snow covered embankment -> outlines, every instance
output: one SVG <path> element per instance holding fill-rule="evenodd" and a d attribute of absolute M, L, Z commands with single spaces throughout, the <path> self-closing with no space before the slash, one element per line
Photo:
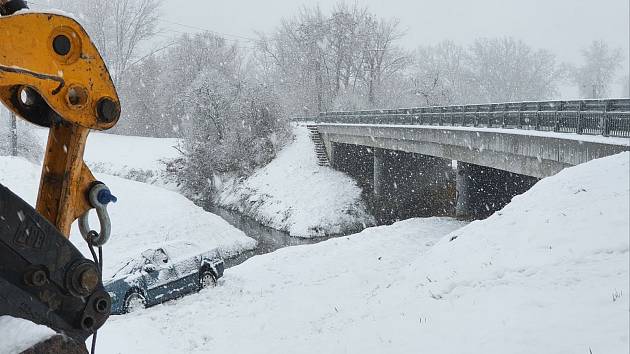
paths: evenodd
<path fill-rule="evenodd" d="M 255 258 L 228 270 L 219 287 L 133 315 L 111 320 L 99 334 L 100 350 L 104 352 L 271 353 L 327 353 L 601 353 L 628 353 L 629 270 L 629 154 L 625 153 L 572 168 L 542 181 L 489 219 L 476 222 L 450 233 L 462 223 L 441 219 L 418 219 L 366 230 L 359 234 L 313 245 L 287 248 Z"/>
<path fill-rule="evenodd" d="M 96 178 L 107 184 L 119 201 L 109 207 L 112 224 L 112 236 L 108 244 L 104 247 L 105 257 L 105 277 L 112 274 L 118 264 L 129 257 L 136 257 L 146 249 L 160 246 L 167 241 L 184 240 L 193 242 L 207 250 L 218 246 L 222 256 L 226 258 L 255 247 L 256 242 L 218 216 L 205 211 L 177 193 L 146 184 L 103 174 L 97 174 Z M 40 167 L 19 158 L 0 157 L 0 182 L 34 206 L 39 183 Z M 89 259 L 91 257 L 75 223 L 71 235 L 71 240 Z M 92 225 L 98 225 L 95 215 L 91 213 L 94 218 L 90 220 Z"/>
<path fill-rule="evenodd" d="M 361 198 L 361 190 L 351 178 L 342 173 L 327 167 L 318 166 L 313 146 L 306 128 L 300 126 L 295 128 L 295 141 L 281 151 L 272 162 L 258 171 L 252 176 L 243 181 L 233 181 L 222 186 L 215 201 L 219 205 L 249 215 L 263 224 L 289 233 L 293 236 L 302 237 L 312 237 L 343 233 L 352 230 L 359 230 L 374 224 L 374 219 L 368 212 Z"/>

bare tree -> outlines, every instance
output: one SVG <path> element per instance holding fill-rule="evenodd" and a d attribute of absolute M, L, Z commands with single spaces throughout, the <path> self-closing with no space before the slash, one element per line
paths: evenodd
<path fill-rule="evenodd" d="M 115 84 L 120 87 L 130 65 L 138 54 L 139 48 L 142 43 L 152 38 L 157 33 L 157 22 L 162 0 L 110 0 L 106 1 L 96 0 L 51 0 L 50 5 L 73 13 L 77 16 L 90 35 L 107 64 Z"/>
<path fill-rule="evenodd" d="M 367 87 L 368 102 L 372 105 L 376 105 L 376 90 L 389 75 L 393 75 L 407 66 L 410 62 L 410 57 L 403 51 L 399 48 L 395 46 L 395 42 L 400 39 L 403 35 L 399 28 L 399 20 L 380 20 L 370 17 L 366 22 L 364 35 L 365 37 L 363 51 L 363 64 L 365 72 L 364 80 Z"/>
<path fill-rule="evenodd" d="M 593 41 L 590 46 L 582 50 L 582 53 L 584 61 L 583 65 L 574 70 L 574 78 L 575 82 L 578 86 L 580 94 L 584 98 L 602 98 L 610 95 L 610 91 L 611 85 L 614 81 L 615 75 L 621 67 L 624 56 L 621 48 L 612 48 L 603 40 Z"/>
<path fill-rule="evenodd" d="M 555 56 L 546 50 L 536 50 L 527 45 L 522 41 L 511 38 L 497 38 L 493 39 L 477 39 L 470 48 L 468 60 L 471 71 L 471 82 L 474 88 L 478 93 L 476 100 L 484 102 L 503 102 L 544 99 L 556 96 L 558 91 L 557 86 L 564 74 L 562 68 L 556 64 Z"/>
<path fill-rule="evenodd" d="M 471 88 L 471 72 L 467 62 L 467 50 L 462 46 L 450 41 L 445 41 L 434 46 L 424 46 L 417 49 L 414 56 L 414 62 L 411 72 L 411 81 L 413 85 L 413 95 L 419 100 L 421 105 L 463 104 L 476 100 L 475 94 Z"/>

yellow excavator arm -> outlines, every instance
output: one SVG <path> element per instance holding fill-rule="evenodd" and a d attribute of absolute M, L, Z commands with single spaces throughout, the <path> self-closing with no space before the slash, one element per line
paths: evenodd
<path fill-rule="evenodd" d="M 27 12 L 25 0 L 0 0 L 0 32 L 3 36 L 0 42 L 0 101 L 18 116 L 34 124 L 50 128 L 35 209 L 0 183 L 0 316 L 6 315 L 23 318 L 49 327 L 73 339 L 80 352 L 85 352 L 84 341 L 104 324 L 111 312 L 111 298 L 102 285 L 102 246 L 107 240 L 111 231 L 106 205 L 115 199 L 104 184 L 97 182 L 82 158 L 90 130 L 105 130 L 115 126 L 121 114 L 119 98 L 106 66 L 97 49 L 84 29 L 73 19 L 59 14 Z M 72 223 L 78 219 L 82 236 L 89 245 L 94 261 L 86 259 L 68 240 Z M 101 223 L 101 232 L 90 230 L 87 219 L 90 209 L 96 209 Z"/>
<path fill-rule="evenodd" d="M 120 104 L 116 91 L 105 64 L 98 51 L 83 28 L 73 19 L 55 14 L 33 13 L 24 13 L 0 18 L 0 29 L 6 33 L 0 43 L 0 100 L 17 115 L 33 123 L 50 129 L 37 202 L 37 210 L 52 223 L 65 235 L 69 235 L 71 224 L 92 207 L 88 199 L 88 191 L 96 180 L 83 161 L 84 146 L 90 129 L 105 130 L 115 125 L 120 115 Z"/>

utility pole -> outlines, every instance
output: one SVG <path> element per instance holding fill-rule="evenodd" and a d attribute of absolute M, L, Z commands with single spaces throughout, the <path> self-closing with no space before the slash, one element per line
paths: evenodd
<path fill-rule="evenodd" d="M 11 156 L 17 157 L 18 155 L 18 147 L 17 126 L 17 119 L 14 113 L 10 112 L 10 119 L 11 125 L 10 129 L 11 151 Z"/>

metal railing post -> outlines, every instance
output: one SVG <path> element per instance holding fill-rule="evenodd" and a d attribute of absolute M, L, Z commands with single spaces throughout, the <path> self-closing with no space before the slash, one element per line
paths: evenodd
<path fill-rule="evenodd" d="M 473 120 L 474 127 L 477 127 L 479 123 L 479 113 L 478 115 L 479 110 L 479 106 L 476 106 L 475 112 L 473 116 L 474 122 Z"/>
<path fill-rule="evenodd" d="M 606 137 L 610 136 L 610 127 L 609 116 L 608 112 L 609 106 L 608 108 L 609 102 L 607 101 L 604 102 L 603 119 L 603 128 L 602 135 Z"/>
<path fill-rule="evenodd" d="M 534 130 L 540 130 L 540 102 L 538 103 L 536 103 L 536 121 L 534 125 Z"/>
<path fill-rule="evenodd" d="M 560 124 L 559 119 L 560 114 L 559 112 L 561 111 L 563 107 L 562 102 L 560 102 L 554 114 L 554 132 L 559 132 L 560 128 Z"/>
<path fill-rule="evenodd" d="M 583 103 L 581 100 L 578 104 L 577 118 L 576 133 L 579 134 L 583 134 L 582 119 L 582 115 Z"/>

